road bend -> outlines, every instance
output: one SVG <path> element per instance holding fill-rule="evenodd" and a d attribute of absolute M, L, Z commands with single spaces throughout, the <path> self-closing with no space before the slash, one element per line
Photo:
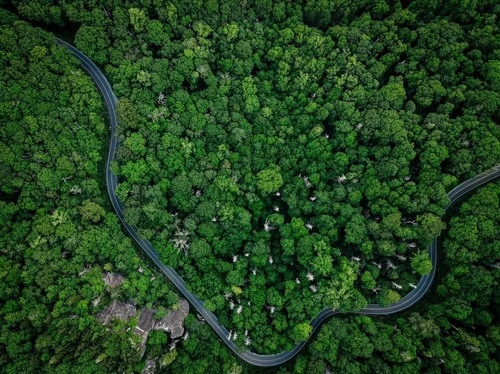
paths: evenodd
<path fill-rule="evenodd" d="M 341 312 L 328 308 L 323 309 L 309 322 L 313 329 L 308 339 L 297 344 L 287 351 L 272 355 L 263 355 L 255 353 L 238 346 L 230 339 L 228 330 L 220 324 L 215 315 L 205 307 L 203 302 L 195 295 L 189 291 L 184 281 L 173 268 L 164 264 L 150 242 L 140 237 L 135 229 L 124 220 L 124 206 L 119 200 L 116 194 L 118 179 L 111 171 L 111 164 L 115 157 L 115 153 L 118 146 L 116 107 L 118 101 L 107 79 L 99 69 L 86 55 L 70 44 L 60 39 L 56 39 L 59 44 L 67 48 L 80 62 L 82 67 L 92 78 L 103 97 L 109 118 L 111 136 L 106 165 L 106 182 L 108 194 L 113 207 L 122 224 L 130 236 L 157 267 L 172 283 L 214 330 L 223 342 L 240 358 L 250 364 L 262 367 L 268 367 L 280 365 L 295 357 L 307 343 L 313 334 L 326 319 Z M 422 276 L 415 288 L 397 302 L 385 307 L 375 304 L 369 304 L 355 314 L 367 315 L 388 315 L 401 312 L 410 308 L 419 302 L 429 290 L 435 277 L 438 259 L 438 238 L 435 238 L 427 248 L 432 262 L 432 270 L 430 274 Z M 462 197 L 472 191 L 500 177 L 500 164 L 460 184 L 448 193 L 450 201 L 446 209 L 450 208 Z"/>

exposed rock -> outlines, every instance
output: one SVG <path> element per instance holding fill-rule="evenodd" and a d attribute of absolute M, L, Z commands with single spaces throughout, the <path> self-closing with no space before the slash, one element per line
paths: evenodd
<path fill-rule="evenodd" d="M 153 328 L 155 324 L 154 315 L 154 310 L 149 309 L 145 309 L 141 311 L 141 312 L 137 328 L 140 331 L 148 332 Z"/>
<path fill-rule="evenodd" d="M 134 333 L 141 337 L 141 342 L 138 348 L 139 357 L 143 357 L 146 347 L 146 343 L 149 333 L 152 329 L 165 331 L 169 333 L 172 340 L 181 337 L 184 333 L 184 328 L 183 326 L 184 320 L 189 313 L 189 303 L 184 299 L 180 299 L 178 308 L 174 310 L 170 310 L 166 316 L 159 320 L 154 320 L 154 315 L 155 311 L 151 309 L 144 309 L 140 311 L 139 321 Z M 135 306 L 129 303 L 113 300 L 109 306 L 97 314 L 97 318 L 102 324 L 107 324 L 115 318 L 123 320 L 128 320 L 137 314 L 137 310 Z M 155 369 L 156 363 L 152 361 L 152 369 L 148 369 L 148 363 L 144 373 L 153 373 Z M 119 278 L 124 278 L 118 275 Z"/>
<path fill-rule="evenodd" d="M 134 305 L 115 300 L 113 300 L 111 304 L 105 309 L 98 313 L 97 318 L 100 321 L 104 324 L 109 323 L 113 318 L 117 318 L 123 320 L 127 320 L 136 314 L 136 309 Z"/>
<path fill-rule="evenodd" d="M 152 360 L 146 360 L 146 364 L 142 374 L 154 374 L 156 370 L 156 361 Z"/>
<path fill-rule="evenodd" d="M 189 312 L 189 304 L 186 300 L 182 299 L 179 302 L 179 308 L 175 310 L 170 310 L 166 316 L 155 322 L 154 315 L 155 310 L 147 309 L 142 310 L 140 315 L 138 324 L 135 333 L 142 337 L 142 341 L 139 348 L 140 356 L 143 357 L 146 347 L 146 343 L 149 333 L 152 329 L 163 330 L 170 333 L 170 337 L 173 339 L 181 337 L 184 333 L 184 329 L 183 324 L 185 319 Z"/>
<path fill-rule="evenodd" d="M 184 332 L 183 322 L 186 317 L 189 313 L 189 303 L 184 299 L 179 299 L 179 308 L 175 310 L 170 310 L 166 316 L 155 323 L 154 329 L 169 332 L 172 339 L 178 338 L 182 336 Z"/>
<path fill-rule="evenodd" d="M 139 349 L 140 358 L 143 356 L 146 348 L 146 342 L 150 331 L 153 327 L 155 323 L 154 317 L 154 311 L 150 309 L 143 309 L 140 314 L 138 324 L 136 327 L 135 333 L 140 336 L 142 340 Z"/>
<path fill-rule="evenodd" d="M 103 279 L 106 286 L 114 288 L 119 286 L 124 282 L 125 278 L 119 274 L 115 273 L 111 273 L 109 272 L 104 275 Z"/>

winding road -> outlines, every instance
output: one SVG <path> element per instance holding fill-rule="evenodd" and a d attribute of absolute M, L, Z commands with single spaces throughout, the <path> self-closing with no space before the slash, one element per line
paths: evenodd
<path fill-rule="evenodd" d="M 149 241 L 142 239 L 137 233 L 135 229 L 126 222 L 123 214 L 124 208 L 116 195 L 116 191 L 118 179 L 111 171 L 111 163 L 114 159 L 118 143 L 116 132 L 117 125 L 116 110 L 117 99 L 107 79 L 93 62 L 83 53 L 63 40 L 57 39 L 58 43 L 68 48 L 80 62 L 82 66 L 91 76 L 104 98 L 108 113 L 111 127 L 111 137 L 106 166 L 106 181 L 108 194 L 116 214 L 129 234 L 160 270 L 174 285 L 214 330 L 228 347 L 241 359 L 251 364 L 262 367 L 269 367 L 283 364 L 297 355 L 312 335 L 327 318 L 339 312 L 326 307 L 310 321 L 313 330 L 308 339 L 294 346 L 291 350 L 272 355 L 261 355 L 238 347 L 232 340 L 228 339 L 229 331 L 221 325 L 213 313 L 206 309 L 203 302 L 195 295 L 188 290 L 184 281 L 173 268 L 162 263 L 157 253 Z M 436 274 L 438 255 L 437 254 L 437 237 L 427 248 L 432 261 L 433 269 L 431 273 L 422 277 L 416 288 L 411 291 L 397 302 L 387 307 L 383 307 L 377 304 L 370 304 L 356 313 L 367 315 L 387 315 L 401 312 L 411 307 L 420 301 L 430 288 Z M 469 192 L 495 179 L 500 177 L 500 164 L 466 181 L 456 187 L 447 194 L 451 201 L 446 209 L 454 205 L 456 201 Z"/>

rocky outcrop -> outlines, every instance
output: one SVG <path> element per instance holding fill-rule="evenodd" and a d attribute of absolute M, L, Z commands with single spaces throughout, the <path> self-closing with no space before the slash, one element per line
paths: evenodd
<path fill-rule="evenodd" d="M 142 338 L 141 343 L 139 347 L 139 352 L 141 358 L 145 351 L 147 338 L 150 332 L 153 328 L 155 324 L 154 315 L 154 310 L 148 309 L 143 309 L 140 313 L 138 324 L 136 327 L 135 333 Z"/>
<path fill-rule="evenodd" d="M 154 313 L 155 311 L 151 309 L 146 309 L 142 310 L 140 315 L 138 325 L 136 328 L 137 329 L 141 332 L 148 332 L 152 329 L 154 328 L 155 324 Z"/>
<path fill-rule="evenodd" d="M 115 300 L 114 299 L 108 307 L 97 314 L 97 319 L 104 324 L 109 323 L 113 318 L 117 318 L 123 320 L 129 320 L 132 316 L 136 315 L 137 311 L 134 305 Z"/>
<path fill-rule="evenodd" d="M 124 282 L 125 278 L 119 274 L 115 273 L 113 273 L 107 272 L 109 273 L 105 273 L 103 278 L 104 282 L 107 287 L 115 288 L 118 287 Z"/>
<path fill-rule="evenodd" d="M 168 312 L 166 316 L 157 321 L 154 317 L 155 310 L 151 309 L 144 309 L 140 311 L 138 324 L 135 329 L 135 333 L 141 337 L 141 342 L 138 348 L 139 357 L 142 358 L 146 348 L 146 341 L 151 330 L 161 330 L 169 333 L 172 340 L 181 337 L 184 333 L 184 321 L 189 313 L 189 303 L 184 299 L 180 299 L 178 307 Z M 113 300 L 108 307 L 97 314 L 97 319 L 104 324 L 108 324 L 115 318 L 127 321 L 138 313 L 134 305 L 116 300 Z"/>
<path fill-rule="evenodd" d="M 179 308 L 174 310 L 170 310 L 166 316 L 157 321 L 154 327 L 155 330 L 162 330 L 170 333 L 172 339 L 178 338 L 182 336 L 184 332 L 184 320 L 189 313 L 189 303 L 184 299 L 180 299 L 179 304 Z"/>
<path fill-rule="evenodd" d="M 156 370 L 156 361 L 152 360 L 146 360 L 145 367 L 143 371 L 142 370 L 142 374 L 154 374 Z"/>
<path fill-rule="evenodd" d="M 104 324 L 108 324 L 114 319 L 118 319 L 126 321 L 140 313 L 138 323 L 134 332 L 141 337 L 141 342 L 137 348 L 140 360 L 145 352 L 147 339 L 151 330 L 161 330 L 169 333 L 171 339 L 177 339 L 184 335 L 184 321 L 189 313 L 189 303 L 184 299 L 180 299 L 178 306 L 171 310 L 162 318 L 158 320 L 154 319 L 155 310 L 151 309 L 143 309 L 138 312 L 134 304 L 113 300 L 109 306 L 97 314 L 97 319 Z M 103 274 L 103 280 L 110 294 L 116 293 L 116 289 L 123 284 L 125 278 L 119 274 L 108 272 Z M 148 360 L 144 373 L 154 373 L 156 362 Z M 95 308 L 99 303 L 100 298 L 96 298 L 94 305 Z"/>

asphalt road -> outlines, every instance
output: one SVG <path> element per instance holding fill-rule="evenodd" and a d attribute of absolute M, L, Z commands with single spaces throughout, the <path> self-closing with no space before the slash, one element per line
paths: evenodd
<path fill-rule="evenodd" d="M 108 113 L 111 130 L 111 137 L 106 167 L 106 181 L 108 194 L 116 214 L 129 234 L 160 270 L 174 285 L 214 330 L 222 340 L 235 354 L 248 363 L 262 367 L 269 367 L 282 364 L 296 356 L 308 341 L 302 342 L 296 345 L 290 350 L 274 355 L 261 355 L 236 346 L 234 342 L 228 339 L 229 331 L 221 325 L 213 313 L 207 310 L 201 300 L 187 289 L 185 282 L 174 269 L 162 263 L 157 253 L 149 241 L 142 239 L 137 233 L 135 228 L 126 223 L 123 213 L 124 207 L 116 196 L 117 176 L 112 173 L 110 167 L 115 155 L 118 144 L 116 129 L 117 125 L 116 110 L 117 99 L 107 79 L 98 68 L 87 56 L 71 45 L 57 38 L 58 43 L 69 49 L 80 62 L 82 66 L 91 76 L 104 98 Z M 356 313 L 367 315 L 387 315 L 401 312 L 411 307 L 420 301 L 430 288 L 436 273 L 438 257 L 436 237 L 428 247 L 428 251 L 432 261 L 433 269 L 431 273 L 422 277 L 416 287 L 397 302 L 387 307 L 383 307 L 377 304 L 370 304 Z M 500 165 L 499 165 L 462 183 L 447 194 L 450 200 L 447 210 L 460 198 L 471 191 L 495 179 L 500 177 Z M 309 322 L 313 328 L 311 336 L 328 317 L 340 313 L 330 308 L 325 308 Z"/>

